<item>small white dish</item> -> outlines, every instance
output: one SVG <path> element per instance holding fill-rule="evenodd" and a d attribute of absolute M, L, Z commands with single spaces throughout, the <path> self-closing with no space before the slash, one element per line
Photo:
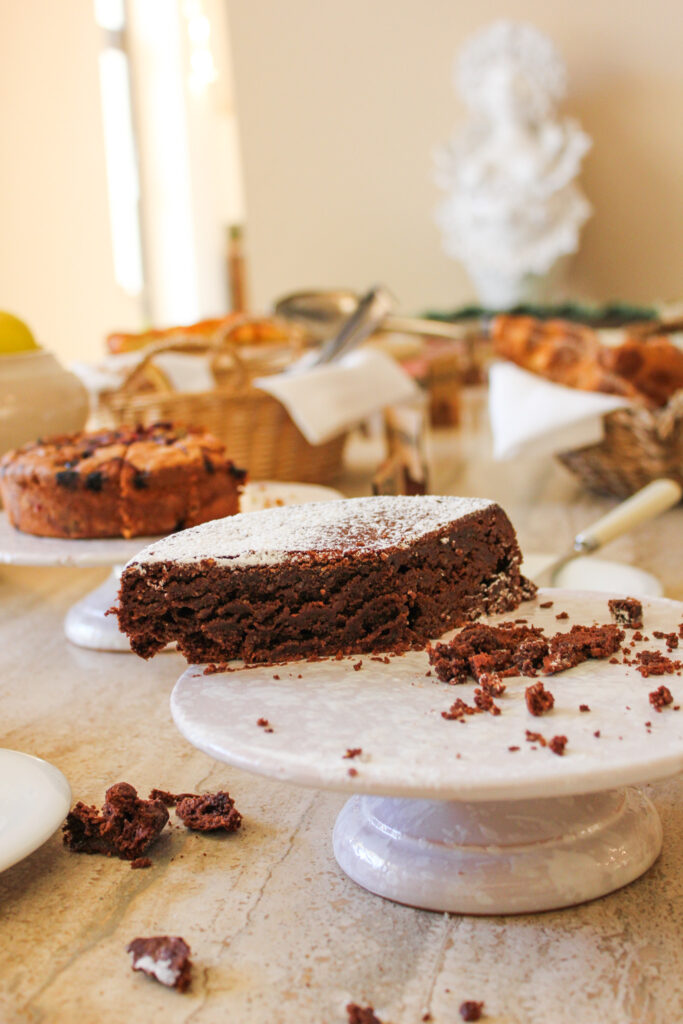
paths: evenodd
<path fill-rule="evenodd" d="M 7 869 L 34 851 L 50 838 L 63 822 L 69 810 L 71 801 L 71 789 L 66 779 L 59 769 L 39 758 L 10 749 L 0 749 L 0 871 Z"/>
<path fill-rule="evenodd" d="M 568 563 L 558 572 L 552 585 L 563 589 L 618 593 L 634 596 L 661 597 L 664 592 L 661 582 L 653 575 L 634 566 L 591 556 L 581 556 Z M 531 579 L 554 560 L 555 555 L 542 553 L 534 553 L 524 556 L 523 571 Z"/>

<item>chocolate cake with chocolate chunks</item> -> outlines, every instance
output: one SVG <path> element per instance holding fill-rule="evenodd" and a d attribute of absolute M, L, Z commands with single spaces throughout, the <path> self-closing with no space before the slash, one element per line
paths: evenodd
<path fill-rule="evenodd" d="M 122 575 L 118 612 L 119 624 L 135 652 L 147 659 L 174 640 L 188 660 L 199 663 L 237 659 L 257 663 L 414 648 L 482 615 L 511 610 L 536 590 L 520 573 L 521 555 L 512 526 L 501 507 L 485 499 L 431 496 L 368 497 L 277 508 L 242 514 L 183 531 L 147 547 L 127 565 Z"/>

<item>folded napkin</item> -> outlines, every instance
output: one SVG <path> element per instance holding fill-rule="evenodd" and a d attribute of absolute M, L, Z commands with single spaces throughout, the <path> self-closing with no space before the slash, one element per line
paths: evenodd
<path fill-rule="evenodd" d="M 390 356 L 369 347 L 354 350 L 337 361 L 308 369 L 291 369 L 286 373 L 254 379 L 253 385 L 275 397 L 282 403 L 306 439 L 312 444 L 321 444 L 362 421 L 374 412 L 388 406 L 422 398 L 421 390 Z"/>
<path fill-rule="evenodd" d="M 613 410 L 629 406 L 630 402 L 623 397 L 579 390 L 552 383 L 511 363 L 500 362 L 494 364 L 489 370 L 489 416 L 492 430 L 494 458 L 503 460 L 521 455 L 548 455 L 600 442 L 603 436 L 602 417 Z"/>

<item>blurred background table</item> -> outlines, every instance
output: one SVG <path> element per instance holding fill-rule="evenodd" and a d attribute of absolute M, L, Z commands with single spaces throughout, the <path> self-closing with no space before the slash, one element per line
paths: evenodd
<path fill-rule="evenodd" d="M 420 911 L 386 902 L 357 887 L 339 870 L 332 853 L 330 833 L 345 797 L 285 786 L 218 764 L 188 745 L 172 725 L 167 700 L 185 661 L 168 652 L 147 663 L 129 654 L 102 653 L 73 647 L 63 637 L 65 611 L 103 576 L 100 570 L 6 568 L 0 571 L 2 714 L 0 745 L 41 756 L 60 768 L 71 782 L 74 799 L 100 805 L 108 785 L 126 779 L 145 796 L 153 786 L 180 792 L 228 789 L 245 817 L 242 832 L 225 838 L 206 837 L 172 827 L 153 849 L 153 868 L 133 872 L 125 862 L 68 853 L 57 834 L 32 855 L 0 875 L 0 1018 L 5 1022 L 189 1022 L 250 1021 L 344 1024 L 346 1003 L 372 1004 L 383 1022 L 455 1022 L 463 999 L 483 1000 L 490 1024 L 573 1024 L 578 1020 L 608 1024 L 668 1024 L 683 1017 L 683 781 L 680 776 L 648 788 L 662 819 L 665 833 L 663 855 L 646 875 L 623 890 L 584 906 L 535 916 L 471 918 Z M 561 551 L 579 529 L 615 503 L 585 494 L 563 468 L 544 460 L 491 463 L 485 430 L 466 421 L 464 429 L 435 432 L 429 440 L 431 491 L 493 497 L 507 509 L 525 551 Z M 679 507 L 609 546 L 605 557 L 635 564 L 660 578 L 667 597 L 683 599 L 680 545 L 683 509 Z M 195 969 L 192 989 L 182 996 L 131 972 L 125 946 L 136 935 L 180 934 L 191 944 Z M 366 494 L 381 451 L 376 442 L 353 437 L 339 488 L 347 495 Z"/>

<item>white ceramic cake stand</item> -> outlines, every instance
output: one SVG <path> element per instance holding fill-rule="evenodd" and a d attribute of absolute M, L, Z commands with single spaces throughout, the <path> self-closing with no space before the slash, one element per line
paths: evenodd
<path fill-rule="evenodd" d="M 119 631 L 117 616 L 106 614 L 116 602 L 121 572 L 125 563 L 158 537 L 147 537 L 83 540 L 39 537 L 21 532 L 12 527 L 5 512 L 0 511 L 0 565 L 95 568 L 109 567 L 113 570 L 102 583 L 69 609 L 64 622 L 65 634 L 72 643 L 85 648 L 107 651 L 130 652 L 128 637 Z M 277 504 L 290 504 L 338 499 L 343 496 L 334 489 L 316 485 L 260 481 L 246 484 L 242 498 L 242 510 L 251 511 Z"/>
<path fill-rule="evenodd" d="M 429 667 L 425 652 L 411 652 L 384 664 L 367 656 L 246 669 L 206 675 L 202 666 L 189 667 L 172 691 L 171 710 L 178 729 L 190 742 L 213 757 L 246 770 L 291 783 L 352 793 L 336 822 L 332 844 L 340 866 L 351 878 L 372 892 L 405 904 L 434 910 L 475 914 L 504 914 L 548 910 L 591 900 L 625 885 L 647 870 L 659 854 L 663 836 L 658 815 L 646 795 L 630 786 L 663 778 L 683 769 L 683 710 L 657 713 L 647 695 L 664 681 L 673 694 L 675 705 L 683 704 L 683 677 L 676 675 L 644 679 L 634 668 L 594 660 L 545 681 L 556 699 L 553 711 L 538 718 L 528 713 L 523 695 L 530 679 L 509 678 L 507 691 L 498 701 L 501 715 L 475 714 L 462 723 L 441 716 L 458 697 L 472 705 L 474 684 L 450 686 L 425 675 Z M 548 589 L 510 615 L 491 617 L 490 623 L 522 617 L 552 633 L 576 623 L 610 622 L 606 594 Z M 672 632 L 683 619 L 683 604 L 661 599 L 645 599 L 645 635 L 651 638 L 633 649 L 665 649 L 664 642 L 652 639 L 652 630 Z M 526 739 L 526 730 L 569 738 L 564 757 Z M 555 614 L 564 610 L 571 618 L 557 622 Z M 356 747 L 363 752 L 351 758 L 343 755 Z M 256 724 L 267 718 L 272 733 Z M 552 609 L 539 608 L 547 600 L 554 600 Z"/>

